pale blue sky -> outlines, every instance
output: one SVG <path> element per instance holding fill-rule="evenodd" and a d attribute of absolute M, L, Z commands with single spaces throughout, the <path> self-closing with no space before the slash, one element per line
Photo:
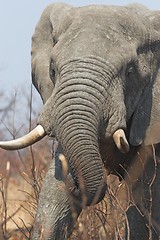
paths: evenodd
<path fill-rule="evenodd" d="M 25 87 L 31 83 L 30 70 L 30 61 L 31 39 L 32 34 L 34 30 L 36 24 L 43 10 L 47 5 L 57 1 L 43 0 L 0 0 L 0 92 L 2 91 L 9 92 L 18 88 Z M 120 0 L 115 1 L 103 0 L 64 0 L 64 2 L 77 6 L 92 4 L 104 4 L 121 5 L 125 5 L 134 2 L 134 0 L 130 1 Z M 152 9 L 160 9 L 160 1 L 156 0 L 154 1 L 140 0 L 135 2 L 141 3 L 148 7 Z"/>

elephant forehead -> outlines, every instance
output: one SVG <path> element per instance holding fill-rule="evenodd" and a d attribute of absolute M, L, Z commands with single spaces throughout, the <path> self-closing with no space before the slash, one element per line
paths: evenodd
<path fill-rule="evenodd" d="M 64 25 L 68 24 L 68 30 L 67 34 L 69 33 L 76 34 L 86 30 L 90 33 L 95 33 L 97 38 L 99 38 L 99 33 L 102 38 L 103 34 L 105 37 L 112 38 L 118 34 L 120 39 L 121 35 L 125 35 L 127 37 L 136 37 L 141 34 L 142 30 L 147 32 L 150 24 L 149 21 L 143 12 L 143 19 L 141 15 L 142 13 L 137 7 L 136 12 L 134 8 L 111 6 L 113 7 L 105 6 L 89 6 L 75 9 L 72 9 L 69 15 L 71 17 L 66 16 L 60 24 L 61 28 L 64 34 Z M 88 38 L 91 36 L 88 34 Z M 70 18 L 70 21 L 67 19 Z"/>
<path fill-rule="evenodd" d="M 123 65 L 123 59 L 126 62 L 130 61 L 136 57 L 136 53 L 135 49 L 132 44 L 127 41 L 123 36 L 119 39 L 118 32 L 116 33 L 112 32 L 109 36 L 109 33 L 101 28 L 97 29 L 91 29 L 89 30 L 85 28 L 80 30 L 76 29 L 72 31 L 71 29 L 65 33 L 61 39 L 56 44 L 52 51 L 51 56 L 57 67 L 60 65 L 61 67 L 67 61 L 73 61 L 73 63 L 75 59 L 81 59 L 81 61 L 90 58 L 90 55 L 104 60 L 106 64 L 116 65 L 116 69 L 119 62 Z M 113 37 L 112 34 L 113 33 Z"/>
<path fill-rule="evenodd" d="M 72 16 L 70 16 L 70 23 L 67 28 L 63 32 L 59 33 L 57 44 L 55 45 L 53 55 L 60 57 L 60 61 L 66 58 L 66 57 L 71 58 L 88 55 L 95 55 L 100 56 L 105 59 L 108 58 L 111 53 L 111 59 L 115 53 L 124 51 L 131 55 L 133 51 L 131 50 L 137 48 L 145 42 L 144 36 L 149 36 L 150 26 L 149 22 L 144 14 L 143 18 L 146 20 L 139 20 L 141 19 L 138 13 L 130 9 L 123 7 L 97 7 L 93 7 L 80 8 L 72 10 Z M 56 35 L 58 31 L 55 30 L 54 33 Z M 65 17 L 63 21 L 65 23 Z M 61 22 L 61 26 L 63 25 Z"/>

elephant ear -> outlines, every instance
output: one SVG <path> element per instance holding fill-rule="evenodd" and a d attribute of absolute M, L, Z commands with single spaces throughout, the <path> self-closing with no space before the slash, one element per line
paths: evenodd
<path fill-rule="evenodd" d="M 130 132 L 130 142 L 131 144 L 136 146 L 141 144 L 142 142 L 146 145 L 155 144 L 160 142 L 160 70 L 159 70 L 155 79 L 153 86 L 148 86 L 144 91 L 143 97 L 142 97 L 140 101 L 137 109 L 133 116 Z"/>
<path fill-rule="evenodd" d="M 32 81 L 37 90 L 40 94 L 43 101 L 43 103 L 45 103 L 51 95 L 53 91 L 55 79 L 54 63 L 51 59 L 51 54 L 53 49 L 55 45 L 58 40 L 58 38 L 56 35 L 57 31 L 56 30 L 67 14 L 68 11 L 72 8 L 70 5 L 61 3 L 56 3 L 54 4 L 50 4 L 43 12 L 38 23 L 37 24 L 34 33 L 32 37 Z"/>
<path fill-rule="evenodd" d="M 157 77 L 152 90 L 152 105 L 151 110 L 150 123 L 146 131 L 146 135 L 144 141 L 144 142 L 146 145 L 159 143 L 160 141 L 160 71 L 159 69 Z"/>

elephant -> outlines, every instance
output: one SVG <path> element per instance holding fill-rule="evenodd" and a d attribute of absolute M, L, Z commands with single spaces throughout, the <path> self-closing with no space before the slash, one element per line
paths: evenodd
<path fill-rule="evenodd" d="M 33 240 L 43 239 L 62 240 L 67 239 L 73 231 L 74 225 L 83 208 L 96 204 L 102 200 L 107 192 L 107 186 L 106 175 L 113 174 L 118 176 L 120 180 L 124 179 L 130 189 L 132 205 L 127 209 L 128 225 L 126 229 L 126 239 L 136 240 L 159 239 L 160 233 L 160 210 L 157 206 L 160 202 L 160 192 L 159 188 L 160 178 L 159 153 L 160 148 L 159 144 L 160 140 L 159 128 L 160 124 L 160 73 L 159 69 L 160 63 L 160 12 L 150 10 L 140 4 L 132 4 L 125 6 L 110 6 L 102 5 L 75 7 L 62 3 L 53 3 L 45 8 L 35 29 L 32 39 L 32 81 L 40 95 L 44 105 L 37 122 L 37 126 L 31 132 L 19 139 L 0 142 L 0 147 L 10 150 L 24 148 L 38 141 L 47 135 L 58 140 L 58 146 L 54 159 L 45 178 L 40 195 L 38 207 L 33 233 Z"/>

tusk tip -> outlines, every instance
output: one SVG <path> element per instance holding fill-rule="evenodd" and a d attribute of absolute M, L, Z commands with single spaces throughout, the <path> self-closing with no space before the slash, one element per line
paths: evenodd
<path fill-rule="evenodd" d="M 115 143 L 117 147 L 122 153 L 126 153 L 128 152 L 130 148 L 129 149 L 129 144 L 127 140 L 126 136 L 123 129 L 119 129 L 113 134 L 113 138 Z"/>
<path fill-rule="evenodd" d="M 2 148 L 6 150 L 18 150 L 29 146 L 39 141 L 40 140 L 46 135 L 45 131 L 41 125 L 37 125 L 37 127 L 32 130 L 32 131 L 20 138 L 8 141 L 0 141 L 0 148 Z"/>

